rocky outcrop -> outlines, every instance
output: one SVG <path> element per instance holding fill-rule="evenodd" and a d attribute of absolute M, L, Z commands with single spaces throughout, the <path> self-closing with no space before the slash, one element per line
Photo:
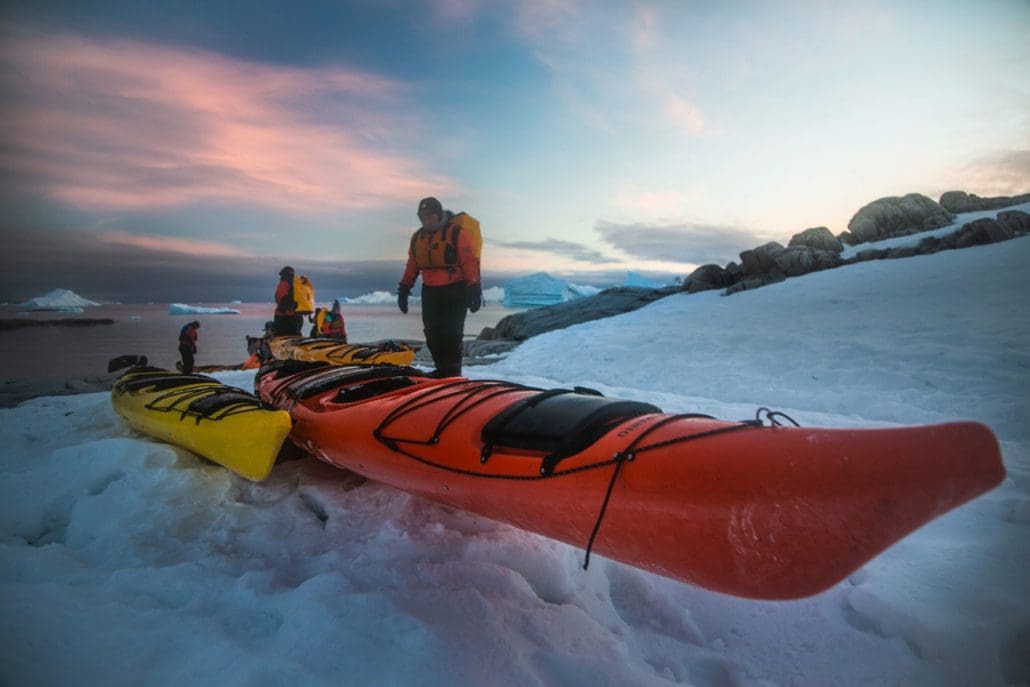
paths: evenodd
<path fill-rule="evenodd" d="M 838 251 L 824 250 L 800 246 L 795 246 L 786 248 L 776 259 L 776 266 L 788 277 L 794 277 L 839 266 L 843 263 Z"/>
<path fill-rule="evenodd" d="M 988 198 L 982 198 L 974 194 L 969 194 L 962 191 L 950 191 L 943 194 L 940 199 L 940 205 L 952 213 L 959 213 L 997 209 L 1030 202 L 1030 193 L 1012 197 L 1003 196 Z"/>
<path fill-rule="evenodd" d="M 788 244 L 788 248 L 799 246 L 810 248 L 818 250 L 839 253 L 843 251 L 844 246 L 840 239 L 834 236 L 827 227 L 814 227 L 793 236 Z"/>
<path fill-rule="evenodd" d="M 34 320 L 25 318 L 17 319 L 0 319 L 0 331 L 30 327 L 51 327 L 56 326 L 79 327 L 86 327 L 115 324 L 115 320 L 108 318 L 74 318 Z"/>
<path fill-rule="evenodd" d="M 42 396 L 54 396 L 109 391 L 121 372 L 102 376 L 95 376 L 67 380 L 51 378 L 20 380 L 7 380 L 0 384 L 0 408 L 13 407 L 25 401 Z"/>
<path fill-rule="evenodd" d="M 983 218 L 967 223 L 957 230 L 944 236 L 923 238 L 916 246 L 909 246 L 880 249 L 871 248 L 859 252 L 846 263 L 852 263 L 880 259 L 895 259 L 930 254 L 945 250 L 960 249 L 980 245 L 995 243 L 1030 234 L 1030 214 L 1020 211 L 1006 211 L 998 214 L 998 218 Z"/>
<path fill-rule="evenodd" d="M 725 288 L 730 286 L 738 280 L 740 272 L 738 268 L 736 276 L 729 270 L 714 264 L 706 264 L 694 270 L 683 282 L 682 290 L 692 293 L 708 290 Z"/>
<path fill-rule="evenodd" d="M 506 339 L 521 341 L 545 332 L 585 322 L 612 316 L 635 310 L 663 297 L 680 292 L 680 287 L 669 287 L 662 289 L 654 289 L 639 287 L 614 287 L 592 296 L 580 298 L 567 302 L 525 311 L 506 316 L 493 328 L 484 328 L 478 338 L 487 340 Z"/>
<path fill-rule="evenodd" d="M 744 278 L 768 275 L 776 269 L 776 259 L 785 249 L 780 243 L 772 241 L 750 250 L 742 251 L 740 255 Z M 781 279 L 786 275 L 780 275 Z"/>
<path fill-rule="evenodd" d="M 770 242 L 751 250 L 740 253 L 744 277 L 727 288 L 723 295 L 731 295 L 738 292 L 756 288 L 813 272 L 843 265 L 839 250 L 826 250 L 807 246 L 797 242 L 786 248 L 776 242 Z"/>
<path fill-rule="evenodd" d="M 1030 233 L 1030 214 L 1022 211 L 1004 211 L 997 214 L 997 221 L 1011 229 L 1014 236 L 1024 235 Z"/>
<path fill-rule="evenodd" d="M 847 233 L 841 238 L 852 245 L 927 231 L 947 226 L 955 220 L 954 215 L 932 199 L 920 194 L 913 193 L 902 197 L 890 197 L 878 199 L 860 209 L 850 220 Z"/>

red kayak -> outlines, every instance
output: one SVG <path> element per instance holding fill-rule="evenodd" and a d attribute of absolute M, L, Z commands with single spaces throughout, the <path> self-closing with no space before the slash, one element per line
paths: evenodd
<path fill-rule="evenodd" d="M 254 384 L 263 400 L 290 412 L 293 422 L 291 440 L 321 460 L 442 504 L 475 513 L 587 549 L 628 564 L 718 592 L 757 599 L 794 599 L 823 591 L 920 526 L 999 484 L 1005 475 L 996 438 L 986 426 L 972 422 L 883 429 L 831 429 L 788 426 L 782 414 L 766 411 L 753 421 L 733 422 L 695 415 L 670 415 L 651 404 L 607 398 L 587 389 L 545 391 L 504 382 L 429 378 L 412 367 L 326 367 L 280 363 L 261 369 Z"/>

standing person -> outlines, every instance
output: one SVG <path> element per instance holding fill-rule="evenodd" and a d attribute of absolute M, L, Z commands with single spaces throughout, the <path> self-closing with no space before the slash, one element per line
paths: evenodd
<path fill-rule="evenodd" d="M 321 335 L 327 337 L 342 340 L 343 343 L 347 343 L 347 338 L 344 319 L 341 311 L 341 307 L 338 299 L 334 299 L 331 310 L 326 313 L 321 326 Z"/>
<path fill-rule="evenodd" d="M 444 210 L 440 201 L 433 197 L 428 197 L 420 201 L 417 212 L 422 227 L 412 234 L 406 267 L 398 287 L 398 306 L 402 313 L 407 313 L 409 295 L 420 273 L 423 280 L 422 293 L 422 318 L 426 340 L 436 368 L 432 375 L 438 377 L 460 376 L 462 364 L 462 342 L 466 310 L 478 311 L 482 303 L 480 262 L 473 239 L 463 230 L 452 212 Z"/>
<path fill-rule="evenodd" d="M 294 294 L 294 268 L 285 265 L 279 273 L 280 278 L 275 294 L 276 308 L 274 314 L 273 334 L 277 336 L 300 336 L 303 322 L 303 316 L 296 313 L 297 304 Z"/>
<path fill-rule="evenodd" d="M 178 366 L 180 370 L 183 374 L 192 374 L 194 365 L 194 357 L 197 351 L 197 347 L 196 342 L 198 338 L 198 332 L 200 324 L 197 320 L 186 324 L 180 329 L 178 350 L 182 359 Z"/>

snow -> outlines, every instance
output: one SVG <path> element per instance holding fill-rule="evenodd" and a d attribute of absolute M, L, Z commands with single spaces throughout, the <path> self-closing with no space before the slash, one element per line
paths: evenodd
<path fill-rule="evenodd" d="M 878 426 L 976 418 L 992 427 L 1000 439 L 1008 475 L 1002 486 L 925 526 L 828 591 L 800 602 L 758 602 L 718 595 L 594 556 L 588 571 L 581 570 L 582 550 L 420 499 L 305 458 L 280 463 L 265 483 L 251 484 L 182 450 L 142 437 L 119 422 L 106 393 L 37 398 L 0 414 L 0 683 L 14 685 L 98 684 L 381 685 L 1005 685 L 1030 683 L 1030 374 L 1030 312 L 1025 303 L 1030 237 L 1008 242 L 900 260 L 862 262 L 723 298 L 716 292 L 666 297 L 638 311 L 534 337 L 496 364 L 468 369 L 470 375 L 550 387 L 583 384 L 617 397 L 648 400 L 672 412 L 699 412 L 740 420 L 766 404 L 809 426 Z M 224 382 L 249 388 L 253 371 L 218 374 Z"/>
<path fill-rule="evenodd" d="M 19 307 L 32 309 L 59 310 L 69 312 L 83 312 L 83 308 L 101 305 L 96 302 L 82 297 L 70 290 L 61 288 L 57 288 L 41 296 L 35 297 L 18 305 Z"/>
<path fill-rule="evenodd" d="M 221 314 L 240 314 L 239 310 L 226 307 L 214 307 L 198 306 L 179 303 L 172 303 L 169 307 L 169 315 L 198 315 Z"/>

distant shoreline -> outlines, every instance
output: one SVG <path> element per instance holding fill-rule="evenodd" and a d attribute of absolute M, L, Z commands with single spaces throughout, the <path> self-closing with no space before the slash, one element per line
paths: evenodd
<path fill-rule="evenodd" d="M 25 319 L 0 319 L 0 331 L 18 329 L 27 327 L 50 326 L 88 326 L 111 325 L 115 323 L 115 319 L 105 318 L 64 318 L 62 319 L 43 320 Z"/>

